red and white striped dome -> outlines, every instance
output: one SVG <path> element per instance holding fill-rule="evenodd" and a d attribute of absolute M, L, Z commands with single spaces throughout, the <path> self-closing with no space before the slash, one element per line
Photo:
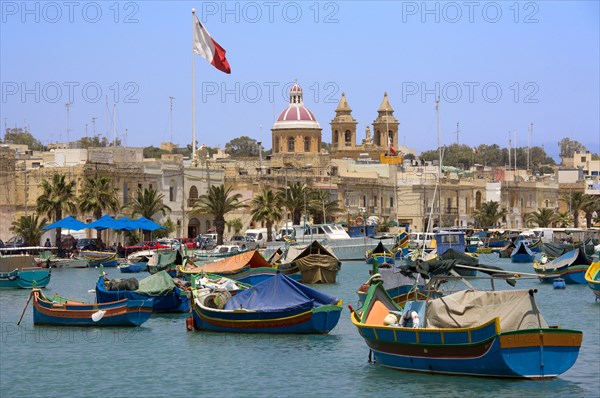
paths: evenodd
<path fill-rule="evenodd" d="M 282 111 L 273 126 L 273 128 L 320 128 L 320 126 L 313 114 L 309 109 L 304 106 L 302 91 L 301 87 L 296 83 L 290 88 L 290 99 L 288 107 Z"/>

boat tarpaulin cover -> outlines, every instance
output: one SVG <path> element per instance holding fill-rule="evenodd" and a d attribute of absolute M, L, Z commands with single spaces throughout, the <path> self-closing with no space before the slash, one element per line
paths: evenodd
<path fill-rule="evenodd" d="M 547 324 L 536 305 L 532 290 L 478 291 L 466 290 L 458 292 L 429 301 L 426 308 L 426 327 L 437 328 L 467 328 L 481 325 L 497 317 L 499 318 L 501 331 L 505 332 L 510 331 L 537 328 L 548 328 Z"/>
<path fill-rule="evenodd" d="M 255 285 L 249 289 L 241 292 L 232 297 L 225 305 L 225 310 L 245 309 L 269 312 L 300 308 L 308 310 L 323 305 L 336 304 L 338 300 L 333 297 L 306 286 L 300 283 L 295 281 L 281 273 L 277 273 L 272 277 L 265 280 Z"/>
<path fill-rule="evenodd" d="M 165 296 L 171 294 L 175 285 L 175 284 L 172 278 L 167 272 L 163 270 L 144 279 L 139 282 L 139 288 L 135 292 L 143 295 L 152 296 Z"/>

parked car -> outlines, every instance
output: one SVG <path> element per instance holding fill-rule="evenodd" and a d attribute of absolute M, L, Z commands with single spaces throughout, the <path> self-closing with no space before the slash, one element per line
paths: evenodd
<path fill-rule="evenodd" d="M 77 249 L 78 251 L 87 250 L 97 251 L 99 249 L 96 238 L 82 238 L 77 241 Z"/>
<path fill-rule="evenodd" d="M 198 236 L 195 240 L 196 246 L 196 248 L 203 250 L 211 250 L 215 248 L 216 246 L 216 241 L 210 237 L 199 235 Z"/>
<path fill-rule="evenodd" d="M 13 236 L 4 244 L 5 248 L 19 248 L 28 246 L 26 241 L 25 241 L 23 237 L 19 236 Z"/>
<path fill-rule="evenodd" d="M 125 256 L 129 254 L 137 251 L 146 250 L 169 249 L 172 247 L 169 245 L 160 243 L 156 241 L 142 241 L 144 242 L 139 242 L 134 245 L 126 246 L 123 247 L 123 251 Z"/>
<path fill-rule="evenodd" d="M 257 250 L 259 246 L 257 242 L 252 238 L 250 236 L 242 235 L 233 235 L 229 242 L 230 242 L 231 245 L 236 245 L 242 250 Z"/>
<path fill-rule="evenodd" d="M 188 249 L 191 249 L 196 248 L 196 240 L 193 238 L 177 238 L 177 239 L 182 245 L 185 244 Z"/>

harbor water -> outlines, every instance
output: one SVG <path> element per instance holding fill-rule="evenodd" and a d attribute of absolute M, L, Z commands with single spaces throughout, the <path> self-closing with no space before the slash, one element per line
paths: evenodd
<path fill-rule="evenodd" d="M 357 289 L 368 277 L 369 266 L 362 261 L 343 262 L 337 284 L 316 286 L 316 288 L 344 300 L 344 309 L 338 326 L 328 335 L 249 335 L 186 331 L 186 314 L 155 314 L 140 328 L 90 328 L 33 326 L 31 303 L 27 309 L 21 324 L 16 326 L 29 294 L 27 290 L 0 290 L 0 397 L 125 397 L 129 396 L 164 397 L 202 396 L 207 397 L 434 397 L 478 397 L 489 394 L 494 397 L 598 397 L 600 390 L 600 305 L 587 285 L 569 285 L 563 290 L 555 290 L 551 284 L 542 284 L 532 279 L 518 280 L 516 289 L 538 288 L 536 300 L 548 324 L 584 331 L 583 341 L 579 357 L 573 368 L 557 378 L 543 381 L 509 380 L 424 374 L 389 370 L 368 361 L 369 349 L 350 321 L 347 304 L 358 306 Z M 98 269 L 52 269 L 52 279 L 45 291 L 46 295 L 58 294 L 76 300 L 93 301 L 95 296 L 87 291 L 93 289 L 98 276 Z M 507 269 L 533 273 L 532 264 L 511 264 L 510 260 L 498 259 L 493 264 Z M 130 277 L 113 268 L 108 268 L 109 277 Z M 510 289 L 506 282 L 496 282 L 496 288 Z M 489 287 L 482 281 L 473 281 L 477 287 Z"/>

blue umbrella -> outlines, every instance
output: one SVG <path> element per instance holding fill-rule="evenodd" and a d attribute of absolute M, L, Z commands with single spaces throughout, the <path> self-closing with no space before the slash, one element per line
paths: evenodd
<path fill-rule="evenodd" d="M 98 230 L 111 229 L 115 226 L 116 219 L 115 221 L 111 216 L 107 215 L 104 215 L 99 219 L 93 222 L 86 225 L 86 228 L 94 229 Z"/>
<path fill-rule="evenodd" d="M 149 231 L 153 231 L 157 229 L 168 229 L 158 224 L 151 220 L 144 217 L 140 217 L 134 221 L 136 224 L 138 228 Z"/>
<path fill-rule="evenodd" d="M 134 230 L 139 228 L 136 223 L 136 222 L 126 217 L 123 217 L 113 222 L 114 226 L 110 228 L 121 231 L 127 231 Z"/>
<path fill-rule="evenodd" d="M 64 218 L 46 226 L 41 229 L 45 230 L 58 228 L 62 228 L 72 230 L 81 230 L 87 228 L 87 224 L 80 221 L 71 216 L 69 216 Z"/>

